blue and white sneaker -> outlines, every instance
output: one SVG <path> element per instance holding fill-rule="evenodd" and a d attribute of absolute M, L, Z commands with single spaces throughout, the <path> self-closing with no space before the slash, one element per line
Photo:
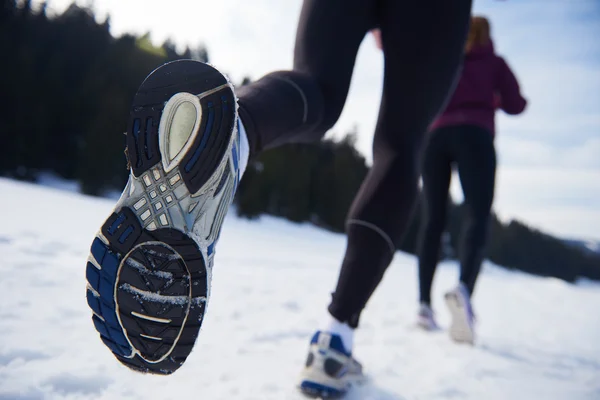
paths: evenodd
<path fill-rule="evenodd" d="M 463 343 L 474 344 L 475 340 L 475 320 L 470 299 L 470 295 L 464 284 L 461 283 L 453 290 L 445 294 L 445 300 L 450 312 L 452 321 L 449 331 L 450 336 L 454 341 Z"/>
<path fill-rule="evenodd" d="M 352 357 L 351 353 L 346 350 L 339 335 L 321 331 L 317 331 L 312 338 L 305 366 L 301 374 L 300 389 L 305 395 L 315 398 L 338 398 L 344 396 L 353 386 L 362 382 L 365 378 L 363 374 L 361 364 Z"/>
<path fill-rule="evenodd" d="M 211 278 L 215 248 L 224 218 L 232 201 L 239 179 L 239 143 L 237 105 L 232 85 L 219 71 L 204 63 L 188 60 L 181 60 L 162 65 L 147 77 L 136 94 L 130 112 L 127 133 L 127 152 L 130 164 L 129 180 L 113 212 L 101 228 L 92 244 L 86 270 L 88 303 L 93 312 L 93 322 L 103 342 L 123 364 L 137 371 L 170 375 L 182 365 L 192 350 L 201 326 L 210 294 Z"/>

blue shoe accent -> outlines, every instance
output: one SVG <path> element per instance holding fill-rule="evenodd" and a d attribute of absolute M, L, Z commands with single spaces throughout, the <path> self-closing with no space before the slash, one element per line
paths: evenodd
<path fill-rule="evenodd" d="M 119 215 L 108 229 L 108 231 L 112 236 L 118 228 L 125 220 L 126 216 L 123 214 L 119 214 Z"/>
<path fill-rule="evenodd" d="M 227 98 L 226 96 L 221 96 L 222 105 L 223 109 L 223 111 L 228 111 L 229 107 L 228 103 Z"/>
<path fill-rule="evenodd" d="M 100 297 L 108 306 L 113 307 L 115 306 L 114 301 L 114 283 L 111 283 L 108 279 L 102 278 L 100 284 L 98 292 L 100 295 Z"/>
<path fill-rule="evenodd" d="M 136 118 L 134 121 L 132 131 L 133 134 L 136 139 L 139 137 L 140 127 L 140 120 Z"/>
<path fill-rule="evenodd" d="M 301 391 L 311 396 L 319 396 L 323 398 L 335 398 L 344 396 L 346 393 L 346 391 L 342 391 L 331 387 L 314 382 L 305 380 L 301 382 L 300 387 Z"/>
<path fill-rule="evenodd" d="M 110 251 L 108 248 L 100 239 L 96 238 L 93 242 L 91 248 L 92 255 L 102 269 L 98 270 L 91 262 L 87 262 L 86 271 L 86 277 L 90 287 L 100 296 L 98 297 L 89 289 L 86 295 L 88 304 L 95 314 L 93 317 L 93 322 L 95 327 L 100 334 L 103 341 L 115 354 L 126 357 L 131 355 L 131 349 L 125 337 L 121 326 L 116 315 L 114 299 L 114 288 L 118 266 L 120 261 L 118 256 Z M 117 225 L 118 218 L 110 227 Z"/>
<path fill-rule="evenodd" d="M 131 234 L 134 230 L 133 226 L 129 226 L 120 236 L 118 240 L 119 240 L 119 243 L 124 244 L 127 239 Z"/>
<path fill-rule="evenodd" d="M 348 352 L 345 348 L 342 341 L 341 337 L 338 335 L 332 335 L 331 343 L 330 344 L 330 348 L 337 351 L 342 353 L 349 357 L 351 357 L 351 352 Z"/>
<path fill-rule="evenodd" d="M 107 326 L 104 323 L 97 315 L 93 315 L 92 319 L 95 327 L 96 329 L 100 334 L 101 335 L 106 337 L 110 337 Z"/>
<path fill-rule="evenodd" d="M 232 198 L 235 194 L 239 181 L 239 144 L 237 140 L 233 143 L 233 144 L 232 148 L 234 169 L 235 172 L 234 177 L 234 187 L 232 193 Z M 239 139 L 239 135 L 238 133 L 238 137 Z"/>
<path fill-rule="evenodd" d="M 320 333 L 321 333 L 320 331 L 316 331 L 313 336 L 310 342 L 310 344 L 314 344 L 318 343 L 318 338 Z"/>
<path fill-rule="evenodd" d="M 192 157 L 185 166 L 185 171 L 189 173 L 198 160 L 201 154 L 204 149 L 212 131 L 212 126 L 214 122 L 214 107 L 212 102 L 207 102 L 208 113 L 208 117 L 201 143 L 195 151 Z"/>
<path fill-rule="evenodd" d="M 108 328 L 109 333 L 108 337 L 111 337 L 118 345 L 128 347 L 129 345 L 124 336 L 122 335 L 120 330 L 115 329 L 111 327 Z"/>
<path fill-rule="evenodd" d="M 116 255 L 109 252 L 107 252 L 101 265 L 104 272 L 104 276 L 110 281 L 114 282 L 114 278 L 116 277 L 117 270 L 118 268 L 119 260 Z"/>
<path fill-rule="evenodd" d="M 99 298 L 95 296 L 92 292 L 88 290 L 86 294 L 87 301 L 88 305 L 93 311 L 96 315 L 101 315 L 101 311 L 100 302 Z"/>
<path fill-rule="evenodd" d="M 114 342 L 103 336 L 101 336 L 101 339 L 108 348 L 114 353 L 119 355 L 124 356 L 128 355 L 130 352 L 128 347 L 122 346 L 119 345 Z"/>
<path fill-rule="evenodd" d="M 98 238 L 95 238 L 92 244 L 91 248 L 91 252 L 93 256 L 99 265 L 102 263 L 105 254 L 107 249 L 103 242 Z"/>
<path fill-rule="evenodd" d="M 339 352 L 351 358 L 351 353 L 346 350 L 344 346 L 341 338 L 339 335 L 330 333 L 331 337 L 329 348 Z M 319 343 L 318 342 L 319 335 L 323 332 L 317 330 L 313 336 L 310 343 L 313 344 Z"/>
<path fill-rule="evenodd" d="M 216 241 L 212 243 L 208 246 L 207 252 L 209 256 L 213 254 L 214 253 L 214 249 L 216 245 Z"/>
<path fill-rule="evenodd" d="M 233 144 L 232 148 L 233 158 L 234 167 L 235 171 L 238 171 L 239 170 L 238 166 L 239 162 L 238 145 L 237 141 L 236 140 Z"/>
<path fill-rule="evenodd" d="M 112 304 L 109 305 L 102 301 L 100 301 L 101 314 L 105 320 L 106 323 L 110 326 L 117 327 L 121 330 L 120 325 L 116 316 L 116 314 Z"/>
<path fill-rule="evenodd" d="M 97 291 L 99 290 L 100 282 L 100 273 L 96 267 L 94 266 L 89 262 L 88 261 L 86 268 L 86 278 L 92 288 Z"/>

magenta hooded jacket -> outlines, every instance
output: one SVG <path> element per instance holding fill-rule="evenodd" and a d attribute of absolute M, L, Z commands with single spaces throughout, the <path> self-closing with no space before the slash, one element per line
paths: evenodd
<path fill-rule="evenodd" d="M 445 109 L 439 114 L 430 126 L 431 130 L 446 126 L 457 125 L 475 125 L 485 128 L 495 135 L 495 112 L 498 108 L 513 116 L 523 112 L 527 103 L 520 92 L 519 85 L 516 78 L 502 57 L 495 54 L 493 44 L 490 40 L 488 45 L 473 48 L 465 57 L 460 78 L 453 94 L 446 105 Z"/>

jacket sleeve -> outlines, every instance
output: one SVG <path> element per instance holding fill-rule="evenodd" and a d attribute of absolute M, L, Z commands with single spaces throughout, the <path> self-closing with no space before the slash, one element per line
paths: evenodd
<path fill-rule="evenodd" d="M 508 114 L 515 115 L 522 113 L 525 109 L 527 102 L 521 94 L 518 82 L 515 76 L 503 58 L 498 57 L 499 63 L 499 67 L 496 85 L 496 89 L 499 99 L 499 107 Z"/>

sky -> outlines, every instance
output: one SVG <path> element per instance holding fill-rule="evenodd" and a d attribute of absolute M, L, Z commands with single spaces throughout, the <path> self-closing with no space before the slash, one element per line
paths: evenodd
<path fill-rule="evenodd" d="M 497 115 L 497 138 L 498 168 L 494 210 L 503 221 L 517 219 L 533 227 L 560 237 L 600 240 L 600 40 L 600 0 L 474 0 L 473 12 L 490 18 L 496 51 L 503 56 L 514 71 L 529 105 L 525 113 L 519 116 Z M 161 0 L 96 0 L 77 3 L 91 5 L 101 21 L 110 13 L 112 35 L 149 33 L 157 45 L 169 37 L 182 48 L 187 45 L 195 47 L 202 43 L 207 46 L 211 63 L 238 82 L 245 76 L 256 79 L 271 71 L 291 68 L 295 31 L 302 0 Z M 383 55 L 375 46 L 371 35 L 364 40 L 359 51 L 347 103 L 340 119 L 328 135 L 338 137 L 354 128 L 358 129 L 357 147 L 370 162 L 372 139 L 379 103 L 383 73 Z M 72 2 L 64 0 L 49 0 L 49 11 L 59 12 Z M 451 190 L 454 200 L 462 200 L 459 180 L 455 175 Z"/>

